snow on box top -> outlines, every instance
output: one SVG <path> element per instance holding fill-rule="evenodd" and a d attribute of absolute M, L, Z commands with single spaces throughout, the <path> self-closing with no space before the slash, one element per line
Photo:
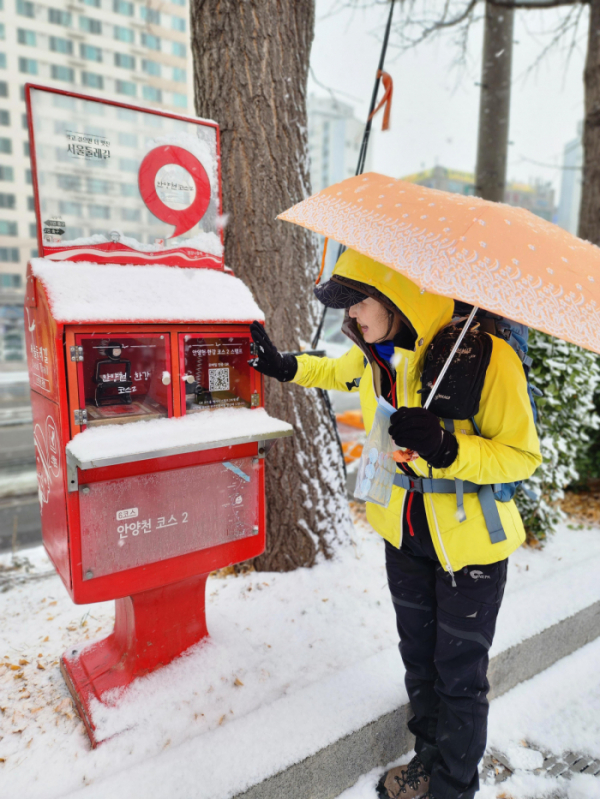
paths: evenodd
<path fill-rule="evenodd" d="M 125 425 L 108 425 L 91 428 L 77 434 L 67 446 L 67 451 L 82 464 L 117 458 L 127 458 L 171 448 L 186 447 L 210 448 L 228 440 L 250 437 L 254 440 L 292 434 L 294 429 L 286 422 L 270 417 L 264 409 L 222 408 L 177 418 L 166 418 L 137 422 Z"/>
<path fill-rule="evenodd" d="M 189 269 L 160 265 L 137 266 L 96 264 L 85 262 L 55 262 L 48 259 L 34 258 L 31 262 L 32 272 L 42 283 L 46 291 L 54 317 L 60 322 L 193 322 L 197 323 L 220 322 L 264 321 L 264 316 L 247 286 L 239 279 L 225 272 L 209 269 Z"/>

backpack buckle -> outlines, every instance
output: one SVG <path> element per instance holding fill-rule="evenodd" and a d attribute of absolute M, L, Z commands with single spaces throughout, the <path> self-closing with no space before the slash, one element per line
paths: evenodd
<path fill-rule="evenodd" d="M 410 493 L 418 493 L 423 494 L 423 477 L 409 477 L 409 486 L 407 490 Z"/>

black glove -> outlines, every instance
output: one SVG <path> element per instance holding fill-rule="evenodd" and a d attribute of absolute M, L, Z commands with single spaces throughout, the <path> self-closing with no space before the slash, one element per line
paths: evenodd
<path fill-rule="evenodd" d="M 454 435 L 443 429 L 438 418 L 431 412 L 422 408 L 410 408 L 402 407 L 391 415 L 389 433 L 394 442 L 399 446 L 415 451 L 433 467 L 439 469 L 449 467 L 455 460 L 458 453 L 458 443 Z"/>
<path fill-rule="evenodd" d="M 250 327 L 251 335 L 257 348 L 258 356 L 249 362 L 255 369 L 266 376 L 273 377 L 282 382 L 290 382 L 296 374 L 298 366 L 296 357 L 289 354 L 281 354 L 272 342 L 260 322 L 254 321 Z"/>

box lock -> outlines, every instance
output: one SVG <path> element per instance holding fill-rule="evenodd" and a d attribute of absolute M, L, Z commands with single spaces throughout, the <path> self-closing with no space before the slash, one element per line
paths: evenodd
<path fill-rule="evenodd" d="M 260 393 L 256 392 L 251 395 L 251 407 L 258 407 L 260 404 Z"/>

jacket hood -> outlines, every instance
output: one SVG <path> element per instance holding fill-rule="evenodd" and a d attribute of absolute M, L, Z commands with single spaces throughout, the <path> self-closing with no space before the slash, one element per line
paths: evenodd
<path fill-rule="evenodd" d="M 390 300 L 393 304 L 408 321 L 416 333 L 416 340 L 420 345 L 417 349 L 423 352 L 440 329 L 451 321 L 454 307 L 454 300 L 427 292 L 422 293 L 418 286 L 400 273 L 376 261 L 349 248 L 339 258 L 334 268 L 332 277 L 337 276 L 366 284 L 374 288 Z"/>

